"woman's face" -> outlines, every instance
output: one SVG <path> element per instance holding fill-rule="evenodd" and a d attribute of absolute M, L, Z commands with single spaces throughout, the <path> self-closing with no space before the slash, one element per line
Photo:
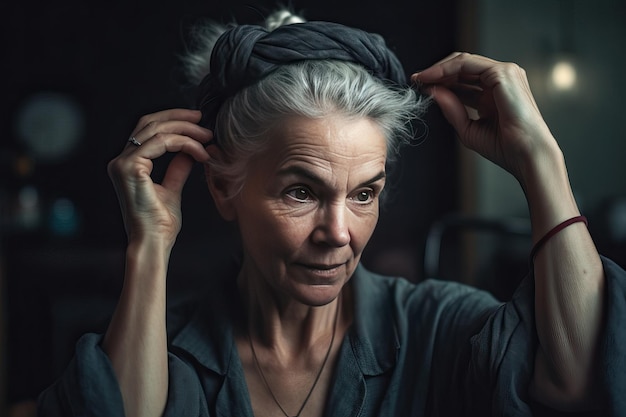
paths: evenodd
<path fill-rule="evenodd" d="M 296 300 L 308 305 L 323 305 L 333 300 L 354 272 L 366 244 L 373 233 L 379 214 L 379 196 L 385 184 L 386 141 L 382 132 L 375 123 L 366 118 L 350 119 L 339 116 L 333 116 L 320 119 L 296 117 L 287 120 L 276 129 L 267 149 L 252 158 L 244 187 L 233 203 L 243 242 L 245 255 L 242 271 L 248 281 L 268 286 L 274 294 Z"/>

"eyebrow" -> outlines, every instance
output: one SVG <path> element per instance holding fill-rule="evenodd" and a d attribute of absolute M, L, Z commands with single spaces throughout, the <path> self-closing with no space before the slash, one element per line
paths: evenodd
<path fill-rule="evenodd" d="M 278 171 L 278 175 L 281 176 L 293 175 L 303 177 L 318 185 L 324 186 L 326 183 L 324 180 L 311 171 L 301 166 L 294 165 L 285 168 Z M 380 171 L 380 172 L 371 178 L 359 184 L 356 188 L 365 186 L 370 185 L 382 179 L 386 178 L 386 174 L 384 171 Z"/>

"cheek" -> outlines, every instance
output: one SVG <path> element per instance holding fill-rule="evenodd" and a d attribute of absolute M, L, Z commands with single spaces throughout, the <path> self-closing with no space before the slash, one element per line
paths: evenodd
<path fill-rule="evenodd" d="M 308 220 L 306 216 L 300 217 L 291 217 L 283 213 L 277 213 L 270 210 L 266 212 L 257 210 L 253 212 L 247 212 L 245 216 L 240 218 L 244 221 L 240 225 L 242 235 L 248 250 L 263 254 L 266 257 L 273 257 L 277 256 L 281 257 L 290 256 L 302 246 L 304 242 L 308 237 Z"/>
<path fill-rule="evenodd" d="M 378 210 L 375 210 L 374 212 L 356 217 L 355 226 L 357 226 L 353 229 L 351 237 L 352 244 L 356 252 L 361 252 L 369 241 L 374 231 L 378 221 Z"/>

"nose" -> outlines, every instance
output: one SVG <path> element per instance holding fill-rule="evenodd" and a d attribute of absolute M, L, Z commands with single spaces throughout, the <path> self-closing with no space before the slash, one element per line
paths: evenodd
<path fill-rule="evenodd" d="M 319 212 L 317 224 L 313 232 L 313 239 L 315 243 L 336 247 L 347 246 L 350 242 L 350 231 L 348 225 L 348 218 L 347 207 L 343 204 L 338 203 L 327 205 Z"/>

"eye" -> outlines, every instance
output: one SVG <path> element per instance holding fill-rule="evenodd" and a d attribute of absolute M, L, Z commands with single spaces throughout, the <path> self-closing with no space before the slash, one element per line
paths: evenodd
<path fill-rule="evenodd" d="M 370 189 L 366 190 L 361 190 L 356 193 L 352 199 L 356 202 L 360 204 L 367 204 L 372 202 L 375 196 L 374 191 Z"/>
<path fill-rule="evenodd" d="M 289 190 L 288 190 L 286 194 L 295 200 L 303 202 L 311 199 L 311 193 L 307 188 L 303 187 L 296 187 Z"/>

